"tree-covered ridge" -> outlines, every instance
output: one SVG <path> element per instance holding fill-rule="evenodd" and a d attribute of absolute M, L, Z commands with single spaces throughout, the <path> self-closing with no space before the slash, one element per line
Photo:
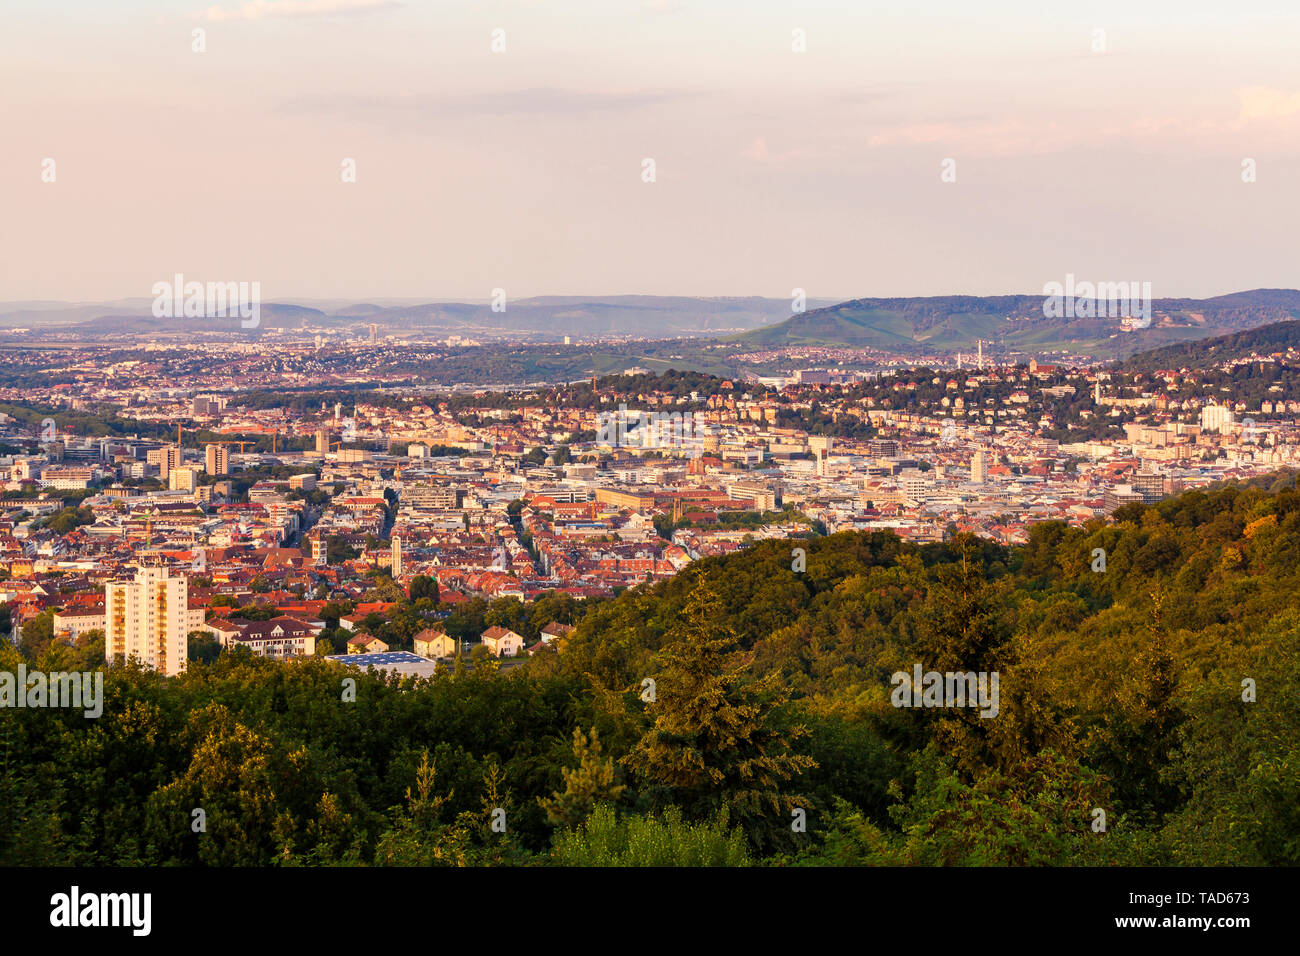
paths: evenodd
<path fill-rule="evenodd" d="M 91 720 L 72 710 L 0 709 L 0 860 L 7 863 L 394 864 L 1296 864 L 1300 852 L 1300 492 L 1284 479 L 1271 489 L 1231 486 L 1116 512 L 1081 528 L 1042 523 L 1022 548 L 966 537 L 920 547 L 881 532 L 762 544 L 591 606 L 562 645 L 507 673 L 488 662 L 421 682 L 385 680 L 321 660 L 281 663 L 228 654 L 170 681 L 127 666 L 107 671 L 103 717 Z M 923 670 L 999 673 L 1001 706 L 993 719 L 963 708 L 898 708 L 891 703 L 891 674 Z M 95 650 L 53 646 L 37 664 L 48 671 L 93 665 Z M 0 670 L 16 670 L 19 652 L 5 647 Z M 206 811 L 206 833 L 190 827 L 195 807 Z M 355 700 L 346 700 L 344 678 L 356 680 Z"/>
<path fill-rule="evenodd" d="M 1300 346 L 1300 323 L 1290 320 L 1188 343 L 1181 343 L 1135 354 L 1115 364 L 1116 370 L 1147 373 L 1185 368 L 1205 369 L 1213 364 L 1248 358 L 1254 355 L 1270 355 Z"/>
<path fill-rule="evenodd" d="M 1113 350 L 1139 351 L 1300 317 L 1300 293 L 1295 290 L 1254 290 L 1201 300 L 1157 298 L 1149 302 L 1153 324 L 1115 338 L 1119 325 L 1100 289 L 1093 289 L 1103 300 L 1087 299 L 1094 304 L 1088 314 L 1047 317 L 1044 312 L 1044 295 L 952 296 L 856 299 L 799 313 L 778 324 L 746 332 L 730 339 L 744 348 L 762 348 L 822 344 L 906 350 L 920 346 L 932 349 L 966 350 L 977 339 L 1004 347 L 1035 351 L 1062 349 L 1112 355 Z"/>

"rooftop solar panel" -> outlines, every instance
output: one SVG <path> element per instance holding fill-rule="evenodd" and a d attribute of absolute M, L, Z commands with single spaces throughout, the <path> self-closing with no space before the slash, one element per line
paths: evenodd
<path fill-rule="evenodd" d="M 397 664 L 410 664 L 433 663 L 430 659 L 405 651 L 362 654 L 330 655 L 327 659 L 359 666 L 387 666 Z"/>

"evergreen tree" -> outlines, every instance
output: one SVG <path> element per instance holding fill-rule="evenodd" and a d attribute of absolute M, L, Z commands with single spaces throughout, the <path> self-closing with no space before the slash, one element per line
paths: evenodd
<path fill-rule="evenodd" d="M 746 680 L 746 660 L 735 653 L 736 638 L 710 580 L 702 578 L 693 592 L 674 642 L 663 650 L 653 701 L 646 705 L 650 724 L 624 762 L 635 774 L 652 806 L 679 805 L 692 819 L 703 820 L 722 810 L 746 828 L 752 840 L 760 844 L 787 827 L 791 810 L 809 805 L 807 799 L 787 790 L 796 777 L 816 764 L 810 757 L 792 750 L 790 745 L 808 735 L 803 725 L 781 726 L 778 710 L 786 700 L 775 673 L 754 681 Z"/>
<path fill-rule="evenodd" d="M 564 792 L 555 792 L 549 800 L 539 799 L 550 821 L 559 826 L 573 827 L 586 820 L 596 805 L 616 802 L 626 789 L 624 785 L 616 783 L 614 762 L 609 757 L 603 757 L 597 731 L 593 726 L 589 739 L 578 727 L 574 729 L 573 752 L 578 762 L 577 768 L 562 768 L 561 772 L 565 785 Z"/>
<path fill-rule="evenodd" d="M 1126 680 L 1120 706 L 1106 715 L 1103 725 L 1094 735 L 1095 763 L 1111 776 L 1119 804 L 1134 820 L 1155 825 L 1177 804 L 1179 795 L 1176 785 L 1164 778 L 1184 715 L 1176 700 L 1177 680 L 1174 660 L 1168 649 L 1163 620 L 1167 594 L 1163 588 L 1158 587 L 1150 593 L 1151 604 L 1150 621 L 1147 628 L 1147 645 L 1133 662 L 1131 679 Z"/>
<path fill-rule="evenodd" d="M 950 757 L 967 780 L 974 779 L 983 768 L 999 763 L 992 738 L 997 721 L 1003 721 L 1002 679 L 1012 659 L 1013 645 L 1002 618 L 999 589 L 986 581 L 978 541 L 968 534 L 959 536 L 952 544 L 960 556 L 955 564 L 941 567 L 936 571 L 937 582 L 927 595 L 926 608 L 922 615 L 916 647 L 923 672 L 988 674 L 986 688 L 991 699 L 995 675 L 998 682 L 998 716 L 982 717 L 983 707 L 972 706 L 914 710 L 915 719 L 928 728 L 930 738 Z"/>

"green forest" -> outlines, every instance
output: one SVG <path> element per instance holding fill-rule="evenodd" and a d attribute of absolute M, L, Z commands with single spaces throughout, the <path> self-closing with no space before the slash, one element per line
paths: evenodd
<path fill-rule="evenodd" d="M 508 670 L 483 659 L 424 680 L 381 678 L 319 658 L 283 663 L 224 653 L 170 680 L 128 664 L 107 669 L 101 718 L 70 709 L 0 709 L 0 862 L 9 865 L 556 865 L 811 866 L 834 865 L 1292 865 L 1300 863 L 1300 494 L 1289 476 L 1264 487 L 1230 486 L 1121 510 L 1083 526 L 1036 524 L 1026 545 L 1008 548 L 969 535 L 919 547 L 882 532 L 765 542 L 734 555 L 700 561 L 673 579 L 586 605 L 564 643 Z M 890 703 L 892 673 L 928 670 L 1000 674 L 1000 710 L 989 720 L 970 707 L 900 708 Z M 95 649 L 48 645 L 34 661 L 9 645 L 0 650 L 0 670 L 38 667 L 48 672 L 96 666 Z"/>

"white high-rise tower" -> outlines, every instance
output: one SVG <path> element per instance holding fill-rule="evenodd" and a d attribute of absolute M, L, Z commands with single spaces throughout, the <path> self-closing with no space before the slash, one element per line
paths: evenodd
<path fill-rule="evenodd" d="M 175 676 L 185 670 L 188 654 L 188 580 L 184 575 L 172 577 L 166 567 L 146 567 L 136 570 L 134 582 L 108 582 L 105 593 L 105 655 L 110 662 L 135 659 L 167 676 Z"/>
<path fill-rule="evenodd" d="M 816 462 L 816 472 L 818 476 L 826 476 L 828 472 L 829 454 L 833 447 L 833 438 L 826 436 L 811 436 L 808 441 L 809 449 L 813 452 Z"/>

